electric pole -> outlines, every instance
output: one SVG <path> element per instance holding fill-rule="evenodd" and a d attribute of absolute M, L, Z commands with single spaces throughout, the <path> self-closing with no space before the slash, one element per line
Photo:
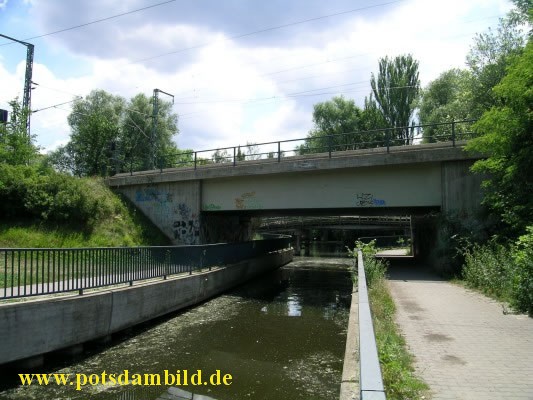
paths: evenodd
<path fill-rule="evenodd" d="M 152 151 L 151 158 L 151 169 L 154 169 L 157 165 L 157 159 L 156 161 L 157 156 L 156 145 L 155 141 L 157 140 L 157 119 L 159 106 L 158 101 L 159 101 L 158 96 L 159 93 L 162 93 L 172 97 L 172 104 L 174 104 L 174 95 L 171 94 L 156 88 L 153 92 L 153 110 L 152 121 L 151 144 L 151 153 Z"/>
<path fill-rule="evenodd" d="M 30 127 L 31 118 L 30 120 L 31 110 L 31 92 L 33 63 L 34 53 L 34 45 L 30 43 L 24 42 L 8 36 L 0 34 L 0 36 L 18 43 L 25 45 L 27 48 L 26 69 L 25 74 L 25 79 L 23 97 L 23 101 L 22 108 L 27 111 L 26 127 L 28 142 L 31 142 Z"/>

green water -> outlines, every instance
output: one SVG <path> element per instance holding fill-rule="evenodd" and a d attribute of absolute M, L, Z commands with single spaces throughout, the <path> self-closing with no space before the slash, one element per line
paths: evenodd
<path fill-rule="evenodd" d="M 352 284 L 346 265 L 350 260 L 296 258 L 296 262 L 201 305 L 134 332 L 104 348 L 86 354 L 80 359 L 66 366 L 40 372 L 97 374 L 101 377 L 102 372 L 119 374 L 128 369 L 129 375 L 137 373 L 161 374 L 163 380 L 165 370 L 174 375 L 178 369 L 183 380 L 183 369 L 191 374 L 202 369 L 203 381 L 217 370 L 232 376 L 231 385 L 181 386 L 184 390 L 222 400 L 257 399 L 320 399 L 329 400 L 338 398 L 345 345 L 350 296 Z M 60 386 L 53 384 L 46 386 L 13 387 L 0 392 L 0 399 L 63 399 L 152 400 L 160 398 L 167 390 L 166 386 L 139 387 L 111 385 L 86 385 L 78 392 L 74 385 Z"/>

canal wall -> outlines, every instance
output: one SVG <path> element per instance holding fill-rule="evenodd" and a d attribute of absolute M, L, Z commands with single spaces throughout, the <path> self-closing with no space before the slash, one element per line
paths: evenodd
<path fill-rule="evenodd" d="M 196 304 L 219 294 L 263 273 L 276 269 L 292 261 L 293 249 L 277 252 L 231 265 L 205 272 L 196 272 L 191 275 L 183 276 L 160 281 L 137 284 L 131 287 L 109 290 L 103 290 L 90 294 L 72 297 L 49 298 L 25 302 L 0 304 L 0 364 L 31 358 L 53 351 L 78 345 L 88 341 L 106 337 L 111 334 L 174 311 Z"/>
<path fill-rule="evenodd" d="M 360 368 L 359 364 L 360 360 L 359 351 L 359 296 L 357 282 L 354 282 L 352 290 L 352 297 L 349 316 L 346 344 L 343 368 L 340 392 L 340 400 L 360 400 Z"/>

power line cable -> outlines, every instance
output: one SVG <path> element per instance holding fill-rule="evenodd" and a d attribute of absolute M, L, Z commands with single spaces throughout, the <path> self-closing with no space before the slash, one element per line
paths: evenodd
<path fill-rule="evenodd" d="M 254 31 L 227 37 L 225 40 L 239 39 L 245 37 L 276 30 L 298 25 L 310 22 L 352 13 L 365 10 L 389 5 L 405 1 L 407 0 L 396 0 L 388 2 L 373 5 L 339 12 L 307 19 L 285 24 L 269 27 Z M 216 42 L 212 41 L 172 51 L 132 61 L 127 64 L 133 64 L 151 60 L 175 54 L 208 46 Z"/>
<path fill-rule="evenodd" d="M 100 19 L 77 25 L 36 36 L 23 39 L 23 41 L 27 41 L 36 39 L 60 33 L 84 27 L 113 19 L 153 8 L 170 3 L 177 1 L 175 0 L 170 0 L 155 4 L 141 8 L 118 14 Z M 1 43 L 0 46 L 12 44 L 12 42 Z"/>

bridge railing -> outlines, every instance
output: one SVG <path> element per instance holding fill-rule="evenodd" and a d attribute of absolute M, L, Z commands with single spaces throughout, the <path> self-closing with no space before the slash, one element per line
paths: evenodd
<path fill-rule="evenodd" d="M 135 281 L 161 277 L 165 279 L 170 275 L 185 273 L 191 274 L 195 271 L 234 263 L 290 247 L 292 237 L 283 235 L 265 235 L 266 239 L 239 243 L 183 246 L 123 247 L 95 248 L 0 248 L 0 299 L 24 297 L 73 291 L 78 291 L 82 294 L 83 290 L 127 283 L 131 284 Z"/>
<path fill-rule="evenodd" d="M 359 317 L 359 344 L 360 370 L 360 400 L 386 400 L 379 360 L 368 295 L 367 284 L 362 253 L 359 249 L 357 260 L 358 273 Z"/>
<path fill-rule="evenodd" d="M 196 151 L 182 151 L 171 153 L 159 158 L 156 162 L 156 167 L 162 173 L 164 169 L 173 168 L 189 168 L 196 169 L 203 166 L 237 165 L 246 162 L 262 160 L 268 160 L 279 163 L 286 158 L 296 156 L 303 156 L 320 153 L 326 154 L 331 158 L 334 153 L 365 149 L 385 148 L 388 153 L 391 147 L 406 146 L 411 146 L 423 143 L 450 142 L 451 146 L 456 146 L 457 141 L 466 140 L 476 136 L 471 128 L 475 120 L 462 120 L 441 123 L 413 125 L 411 126 L 348 132 L 315 137 L 310 137 L 268 142 L 208 149 Z M 134 164 L 132 159 L 116 160 L 112 161 L 118 173 L 131 173 L 146 170 L 143 166 Z"/>

